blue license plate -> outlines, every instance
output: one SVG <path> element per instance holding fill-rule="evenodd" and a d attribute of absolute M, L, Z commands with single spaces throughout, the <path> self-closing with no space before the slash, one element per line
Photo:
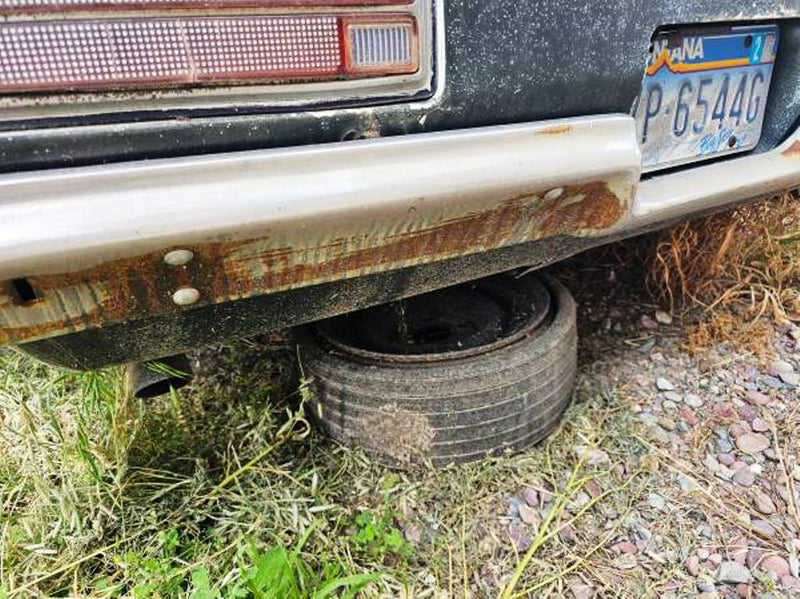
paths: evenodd
<path fill-rule="evenodd" d="M 635 107 L 639 139 L 642 149 L 644 171 L 651 171 L 726 154 L 745 151 L 754 148 L 760 139 L 767 99 L 779 37 L 776 25 L 704 29 L 680 29 L 658 33 L 654 38 L 649 54 L 641 94 Z"/>

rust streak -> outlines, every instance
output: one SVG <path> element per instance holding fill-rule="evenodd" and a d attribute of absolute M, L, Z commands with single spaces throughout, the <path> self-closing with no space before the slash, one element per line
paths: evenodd
<path fill-rule="evenodd" d="M 191 285 L 201 291 L 200 306 L 444 259 L 557 235 L 583 235 L 609 228 L 627 214 L 630 198 L 617 196 L 604 181 L 595 181 L 547 191 L 532 190 L 501 201 L 483 210 L 431 223 L 412 220 L 407 223 L 378 223 L 358 236 L 329 237 L 325 243 L 284 246 L 269 236 L 255 239 L 182 246 L 194 251 L 195 259 L 183 268 L 165 265 L 163 257 L 168 248 L 132 258 L 110 262 L 79 272 L 30 277 L 31 282 L 50 305 L 42 307 L 37 320 L 30 317 L 18 306 L 7 307 L 24 326 L 13 326 L 8 322 L 0 322 L 0 343 L 41 338 L 133 319 L 179 312 L 183 309 L 173 304 L 170 294 L 180 286 Z M 71 289 L 88 309 L 80 316 L 69 314 L 55 302 L 58 290 Z M 10 282 L 0 282 L 0 290 L 9 287 Z"/>
<path fill-rule="evenodd" d="M 543 129 L 536 134 L 543 135 L 556 135 L 570 133 L 573 129 L 573 125 L 555 125 Z"/>
<path fill-rule="evenodd" d="M 787 149 L 782 152 L 783 155 L 789 157 L 795 157 L 800 156 L 800 140 L 793 142 Z"/>

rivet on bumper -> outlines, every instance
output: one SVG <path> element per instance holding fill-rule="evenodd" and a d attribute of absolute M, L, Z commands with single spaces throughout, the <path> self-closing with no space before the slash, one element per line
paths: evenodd
<path fill-rule="evenodd" d="M 164 257 L 164 262 L 172 266 L 182 266 L 188 264 L 193 259 L 194 255 L 193 251 L 182 249 L 169 251 Z"/>
<path fill-rule="evenodd" d="M 173 293 L 172 298 L 174 303 L 180 306 L 187 306 L 196 303 L 200 298 L 200 293 L 197 289 L 190 287 L 186 287 L 177 290 Z"/>

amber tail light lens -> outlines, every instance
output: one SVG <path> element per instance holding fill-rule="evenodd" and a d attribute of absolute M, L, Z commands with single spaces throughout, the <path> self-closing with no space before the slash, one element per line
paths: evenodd
<path fill-rule="evenodd" d="M 417 25 L 413 16 L 400 14 L 348 16 L 303 13 L 292 16 L 177 17 L 7 22 L 0 25 L 0 93 L 71 91 L 92 91 L 221 85 L 244 85 L 262 82 L 313 81 L 369 77 L 416 72 L 419 65 Z M 20 3 L 24 0 L 5 0 Z"/>

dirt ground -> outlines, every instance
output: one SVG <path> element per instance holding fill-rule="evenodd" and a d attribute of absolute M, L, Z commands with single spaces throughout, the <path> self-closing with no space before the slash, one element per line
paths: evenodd
<path fill-rule="evenodd" d="M 0 354 L 0 596 L 196 597 L 451 597 L 800 597 L 800 434 L 800 326 L 760 319 L 747 335 L 752 344 L 715 343 L 700 352 L 696 310 L 673 316 L 644 289 L 645 274 L 606 251 L 570 260 L 554 269 L 575 295 L 579 305 L 580 369 L 574 400 L 558 431 L 526 453 L 443 470 L 398 473 L 372 463 L 363 453 L 336 446 L 312 428 L 298 407 L 310 391 L 298 374 L 295 349 L 285 336 L 273 335 L 203 350 L 195 355 L 200 376 L 188 390 L 144 405 L 124 397 L 115 370 L 92 378 L 56 372 L 11 352 Z"/>

